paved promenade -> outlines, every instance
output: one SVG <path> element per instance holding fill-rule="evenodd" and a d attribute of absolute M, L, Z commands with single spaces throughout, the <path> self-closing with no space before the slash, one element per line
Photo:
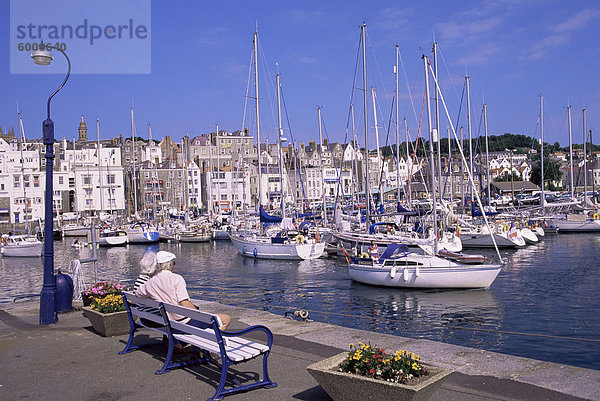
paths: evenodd
<path fill-rule="evenodd" d="M 202 310 L 228 312 L 233 318 L 230 329 L 234 330 L 257 324 L 264 324 L 275 333 L 275 344 L 269 360 L 271 378 L 279 384 L 277 388 L 256 390 L 226 397 L 225 400 L 331 400 L 305 368 L 312 363 L 346 350 L 349 343 L 366 342 L 391 350 L 407 349 L 420 355 L 425 362 L 454 369 L 455 373 L 448 377 L 431 401 L 451 400 L 530 400 L 571 401 L 585 399 L 600 400 L 600 371 L 579 368 L 489 352 L 425 340 L 418 340 L 357 330 L 316 322 L 305 323 L 262 311 L 227 306 L 196 300 Z M 45 327 L 37 325 L 39 300 L 30 302 L 0 305 L 0 400 L 7 400 L 145 400 L 204 400 L 214 395 L 220 372 L 217 366 L 199 365 L 157 376 L 153 373 L 162 366 L 165 353 L 161 345 L 125 355 L 117 355 L 124 347 L 127 336 L 105 338 L 96 334 L 80 311 L 61 314 L 58 324 Z M 260 371 L 260 360 L 232 367 L 239 381 L 253 380 Z M 142 341 L 145 335 L 157 337 L 146 330 L 138 335 Z"/>

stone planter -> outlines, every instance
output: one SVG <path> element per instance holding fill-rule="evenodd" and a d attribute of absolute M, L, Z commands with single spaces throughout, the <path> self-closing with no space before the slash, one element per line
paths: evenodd
<path fill-rule="evenodd" d="M 127 311 L 116 312 L 107 314 L 101 313 L 88 307 L 82 307 L 84 316 L 88 318 L 94 329 L 97 333 L 103 336 L 108 337 L 127 334 L 129 333 L 130 327 Z"/>
<path fill-rule="evenodd" d="M 453 370 L 426 365 L 429 374 L 415 379 L 415 383 L 407 384 L 393 383 L 348 373 L 339 372 L 338 368 L 342 361 L 347 357 L 348 353 L 344 352 L 319 362 L 312 364 L 306 368 L 333 400 L 369 400 L 419 401 L 426 400 L 434 394 L 441 384 L 444 378 L 450 374 Z"/>

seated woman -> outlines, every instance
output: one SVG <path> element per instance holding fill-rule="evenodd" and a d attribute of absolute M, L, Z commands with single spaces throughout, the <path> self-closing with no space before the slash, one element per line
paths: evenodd
<path fill-rule="evenodd" d="M 143 284 L 156 274 L 156 254 L 150 251 L 145 253 L 139 263 L 140 267 L 140 274 L 136 280 L 134 284 L 134 292 Z"/>

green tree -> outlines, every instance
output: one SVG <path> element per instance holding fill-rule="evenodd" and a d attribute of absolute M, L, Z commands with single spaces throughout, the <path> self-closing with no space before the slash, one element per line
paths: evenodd
<path fill-rule="evenodd" d="M 546 182 L 551 181 L 561 181 L 562 173 L 560 169 L 560 163 L 554 159 L 544 158 L 544 179 Z M 530 178 L 533 183 L 541 187 L 541 163 L 538 161 L 533 164 Z"/>

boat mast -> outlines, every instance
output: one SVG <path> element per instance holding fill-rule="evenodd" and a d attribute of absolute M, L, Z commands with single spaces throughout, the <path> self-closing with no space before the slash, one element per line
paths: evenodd
<path fill-rule="evenodd" d="M 442 183 L 441 160 L 441 142 L 439 136 L 440 123 L 439 110 L 439 97 L 440 89 L 438 83 L 437 53 L 437 42 L 434 41 L 433 46 L 433 66 L 434 70 L 433 72 L 436 78 L 435 81 L 435 95 L 434 99 L 435 111 L 435 131 L 432 131 L 433 135 L 433 139 L 437 145 L 437 160 L 438 192 L 440 199 L 440 203 L 442 198 Z"/>
<path fill-rule="evenodd" d="M 486 171 L 487 191 L 488 207 L 490 206 L 491 192 L 490 176 L 489 151 L 488 135 L 487 112 L 487 104 L 484 102 L 483 107 L 484 123 L 486 155 L 486 167 L 487 165 Z"/>
<path fill-rule="evenodd" d="M 469 142 L 469 152 L 470 160 L 469 171 L 473 174 L 473 155 L 472 140 L 471 121 L 471 117 L 470 94 L 470 77 L 467 75 L 465 78 L 466 82 L 467 102 L 467 126 Z M 471 188 L 470 195 L 471 205 L 473 205 L 473 200 L 475 187 L 474 181 Z M 512 172 L 512 166 L 511 168 L 511 174 Z"/>
<path fill-rule="evenodd" d="M 323 156 L 323 147 L 322 130 L 321 107 L 318 107 L 317 112 L 318 110 L 318 117 L 319 139 L 319 153 L 321 176 L 321 185 L 322 203 L 323 221 L 326 226 L 327 219 L 326 202 L 324 181 Z"/>
<path fill-rule="evenodd" d="M 426 103 L 427 109 L 428 127 L 430 135 L 429 141 L 430 161 L 430 174 L 432 182 L 432 211 L 434 234 L 434 239 L 433 254 L 436 255 L 438 251 L 438 237 L 437 214 L 436 189 L 434 175 L 435 167 L 433 142 L 434 130 L 432 126 L 430 104 L 429 79 L 429 68 L 427 56 L 423 55 L 424 66 L 425 70 L 426 92 Z"/>
<path fill-rule="evenodd" d="M 100 201 L 101 211 L 105 210 L 104 209 L 104 197 L 102 179 L 102 168 L 101 157 L 100 138 L 99 121 L 99 117 L 97 117 L 97 122 L 96 126 L 97 130 L 97 154 L 98 158 L 99 178 L 100 197 Z"/>
<path fill-rule="evenodd" d="M 261 160 L 260 137 L 260 130 L 259 107 L 259 97 L 258 74 L 258 65 L 257 61 L 258 55 L 258 32 L 255 30 L 253 42 L 254 58 L 255 87 L 255 109 L 256 117 L 257 139 L 258 161 L 258 206 L 262 206 L 262 181 Z"/>
<path fill-rule="evenodd" d="M 366 228 L 370 226 L 371 215 L 370 194 L 369 189 L 370 185 L 369 180 L 369 157 L 368 134 L 368 122 L 367 83 L 366 56 L 366 22 L 363 22 L 361 29 L 361 33 L 363 64 L 363 102 L 364 108 L 363 112 L 364 116 L 365 146 L 366 161 L 365 184 L 365 195 L 366 217 Z"/>
<path fill-rule="evenodd" d="M 207 207 L 210 221 L 212 221 L 213 213 L 214 206 L 212 198 L 213 186 L 213 171 L 212 158 L 213 160 L 212 153 L 212 140 L 209 133 L 208 141 L 209 147 L 209 172 L 208 179 L 209 177 L 208 190 L 209 191 L 208 198 Z"/>
<path fill-rule="evenodd" d="M 454 188 L 453 184 L 454 180 L 452 157 L 452 141 L 450 133 L 450 129 L 451 128 L 447 127 L 448 143 L 448 159 L 449 163 L 448 166 L 450 182 L 449 181 L 450 203 L 450 211 L 453 212 L 454 206 L 453 200 L 454 192 Z M 489 170 L 489 164 L 488 166 L 488 172 Z"/>
<path fill-rule="evenodd" d="M 410 182 L 413 170 L 413 160 L 410 156 L 409 135 L 407 123 L 407 119 L 405 117 L 404 119 L 405 135 L 406 151 L 407 173 L 408 171 L 407 180 Z M 406 194 L 407 198 L 407 208 L 410 209 L 411 207 L 411 190 L 410 185 L 407 184 Z"/>
<path fill-rule="evenodd" d="M 570 162 L 570 189 L 571 199 L 574 200 L 574 185 L 573 162 L 573 157 L 572 136 L 571 113 L 571 107 L 569 104 L 568 109 L 568 118 L 569 140 Z"/>
<path fill-rule="evenodd" d="M 135 144 L 135 138 L 134 115 L 134 109 L 132 105 L 131 110 L 131 121 L 132 143 L 132 151 L 133 171 L 132 178 L 133 184 L 134 206 L 134 216 L 137 216 L 137 194 L 136 171 L 136 166 L 135 161 L 136 157 Z"/>
<path fill-rule="evenodd" d="M 381 156 L 380 146 L 378 134 L 378 123 L 376 105 L 376 96 L 374 87 L 371 88 L 372 93 L 372 97 L 374 117 L 374 123 L 376 140 L 377 156 L 378 175 L 377 179 L 378 183 L 380 180 L 382 168 L 381 163 L 382 163 Z M 380 195 L 379 203 L 382 203 L 381 194 Z"/>
<path fill-rule="evenodd" d="M 542 208 L 542 215 L 546 214 L 545 213 L 545 192 L 544 169 L 544 140 L 543 117 L 543 94 L 540 94 L 540 121 L 541 143 L 541 195 L 540 204 Z"/>
<path fill-rule="evenodd" d="M 21 179 L 23 187 L 24 208 L 25 214 L 25 223 L 26 233 L 28 237 L 29 235 L 28 212 L 28 202 L 26 192 L 25 181 L 24 156 L 23 149 L 25 145 L 25 138 L 23 125 L 22 120 L 21 113 L 17 106 L 18 116 L 20 135 L 20 140 L 21 144 L 20 148 L 21 160 Z"/>
<path fill-rule="evenodd" d="M 148 158 L 151 163 L 150 165 L 152 170 L 151 175 L 151 188 L 152 194 L 153 214 L 153 218 L 156 218 L 156 196 L 154 191 L 161 192 L 158 184 L 160 183 L 156 182 L 156 189 L 155 186 L 155 179 L 157 182 L 158 178 L 156 172 L 156 165 L 152 160 L 152 156 L 153 142 L 151 130 L 151 125 L 152 124 L 148 123 L 148 134 L 149 144 L 148 142 L 149 148 L 149 158 Z M 143 197 L 146 198 L 146 196 Z"/>
<path fill-rule="evenodd" d="M 395 83 L 395 117 L 396 145 L 396 153 L 397 187 L 397 199 L 398 205 L 401 199 L 400 194 L 400 190 L 401 178 L 399 166 L 400 166 L 400 158 L 399 127 L 399 112 L 398 108 L 399 104 L 399 82 L 398 78 L 399 68 L 399 47 L 397 43 L 395 47 L 396 53 L 396 62 L 394 67 Z"/>
<path fill-rule="evenodd" d="M 586 130 L 586 110 L 585 108 L 582 110 L 583 114 L 583 143 L 584 165 L 584 198 L 583 196 L 584 202 L 584 208 L 587 207 L 587 158 L 586 139 L 587 135 Z"/>
<path fill-rule="evenodd" d="M 221 172 L 220 165 L 220 151 L 219 132 L 219 128 L 217 123 L 216 126 L 216 135 L 215 139 L 216 141 L 217 163 L 216 176 L 217 174 L 217 184 L 216 188 L 217 196 L 217 215 L 221 215 L 221 205 L 220 182 L 220 178 L 221 180 L 220 173 Z"/>
<path fill-rule="evenodd" d="M 276 74 L 277 96 L 277 101 L 278 123 L 278 146 L 279 160 L 278 167 L 279 171 L 280 187 L 280 206 L 282 215 L 282 219 L 286 217 L 285 209 L 284 194 L 283 171 L 283 157 L 282 150 L 283 132 L 281 120 L 281 113 L 280 90 L 280 74 L 278 73 Z"/>

